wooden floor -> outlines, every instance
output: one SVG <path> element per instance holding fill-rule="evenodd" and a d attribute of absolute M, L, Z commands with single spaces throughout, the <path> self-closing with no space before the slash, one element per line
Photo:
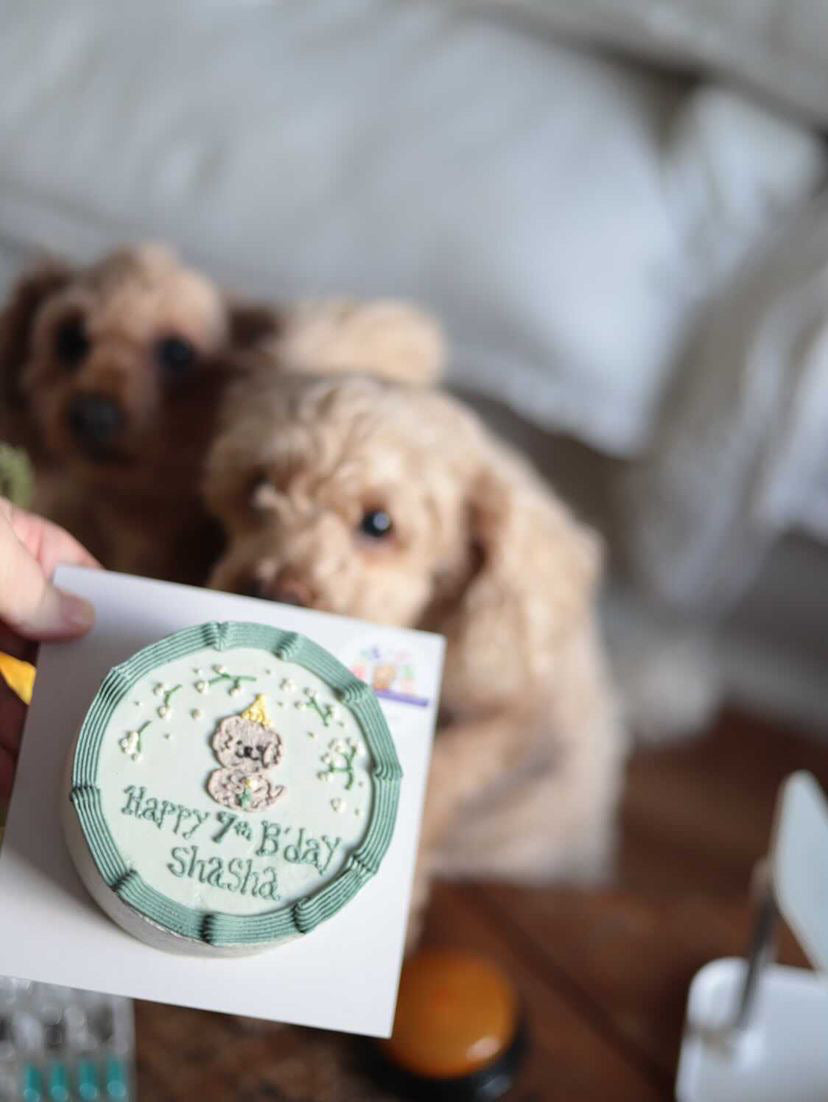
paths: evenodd
<path fill-rule="evenodd" d="M 596 893 L 562 889 L 527 890 L 490 885 L 441 885 L 430 907 L 427 942 L 476 949 L 502 964 L 519 987 L 532 1039 L 523 1073 L 511 1096 L 517 1102 L 644 1102 L 671 1099 L 686 989 L 695 971 L 708 960 L 742 952 L 749 931 L 748 887 L 754 862 L 764 853 L 778 784 L 792 770 L 807 767 L 828 789 L 828 745 L 741 715 L 727 714 L 705 738 L 674 746 L 638 750 L 631 764 L 624 803 L 617 877 L 614 885 Z M 374 1086 L 363 1069 L 369 1046 L 349 1038 L 292 1028 L 256 1027 L 228 1017 L 144 1003 L 137 1006 L 138 1085 L 140 1102 L 268 1102 L 389 1102 L 392 1097 Z M 795 945 L 786 937 L 781 951 L 784 960 L 802 963 Z"/>

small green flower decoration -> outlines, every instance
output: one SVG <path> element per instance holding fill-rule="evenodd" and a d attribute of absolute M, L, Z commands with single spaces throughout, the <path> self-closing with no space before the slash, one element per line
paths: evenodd
<path fill-rule="evenodd" d="M 206 693 L 211 686 L 222 683 L 229 683 L 228 693 L 232 696 L 239 695 L 243 682 L 254 682 L 257 678 L 246 675 L 234 675 L 228 672 L 223 666 L 218 665 L 213 667 L 216 675 L 208 680 L 200 679 L 194 684 L 199 693 Z"/>
<path fill-rule="evenodd" d="M 119 741 L 119 745 L 123 752 L 134 761 L 140 760 L 142 751 L 141 736 L 150 723 L 148 719 L 138 728 L 129 730 Z"/>
<path fill-rule="evenodd" d="M 303 690 L 304 700 L 297 701 L 296 706 L 299 710 L 311 709 L 316 711 L 325 727 L 329 727 L 333 720 L 337 715 L 336 705 L 330 704 L 320 704 L 316 690 L 307 687 Z"/>
<path fill-rule="evenodd" d="M 329 742 L 327 751 L 321 756 L 320 760 L 325 769 L 318 774 L 319 778 L 328 781 L 332 780 L 334 775 L 341 774 L 345 779 L 344 788 L 349 791 L 355 782 L 354 763 L 358 748 L 356 743 L 351 740 L 333 739 Z"/>

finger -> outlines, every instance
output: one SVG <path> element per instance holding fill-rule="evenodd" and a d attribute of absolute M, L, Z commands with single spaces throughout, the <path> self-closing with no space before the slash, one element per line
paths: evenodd
<path fill-rule="evenodd" d="M 23 638 L 40 640 L 72 638 L 87 631 L 93 623 L 94 613 L 89 602 L 57 588 L 49 581 L 35 558 L 19 539 L 8 521 L 0 521 L 0 620 Z"/>
<path fill-rule="evenodd" d="M 49 579 L 58 565 L 76 565 L 99 568 L 100 564 L 78 541 L 61 527 L 43 518 L 11 505 L 6 514 L 18 539 L 27 549 Z"/>
<path fill-rule="evenodd" d="M 11 796 L 13 785 L 15 769 L 15 761 L 11 754 L 4 748 L 0 745 L 0 800 L 7 801 Z"/>
<path fill-rule="evenodd" d="M 26 708 L 22 701 L 3 682 L 0 686 L 0 746 L 15 757 L 19 747 L 22 730 L 26 715 Z"/>

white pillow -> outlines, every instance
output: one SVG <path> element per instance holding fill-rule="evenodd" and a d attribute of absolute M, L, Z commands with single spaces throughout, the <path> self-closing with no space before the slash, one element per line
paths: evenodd
<path fill-rule="evenodd" d="M 558 29 L 576 32 L 589 41 L 621 47 L 638 56 L 688 64 L 708 72 L 737 79 L 823 126 L 828 124 L 828 4 L 823 0 L 526 0 Z"/>
<path fill-rule="evenodd" d="M 0 1 L 0 235 L 81 258 L 126 237 L 165 237 L 240 289 L 281 297 L 334 293 L 405 296 L 420 300 L 442 317 L 454 346 L 453 381 L 495 396 L 543 426 L 569 430 L 609 452 L 630 453 L 645 440 L 659 396 L 689 323 L 768 223 L 810 190 L 821 169 L 821 151 L 811 134 L 721 90 L 693 88 L 539 38 L 474 13 L 394 0 L 296 0 L 279 4 L 201 4 L 86 5 Z"/>
<path fill-rule="evenodd" d="M 828 543 L 828 198 L 804 209 L 793 224 L 777 235 L 764 256 L 734 282 L 687 351 L 681 385 L 671 397 L 647 462 L 637 465 L 628 476 L 624 496 L 625 533 L 632 563 L 649 590 L 671 604 L 720 615 L 744 594 L 782 534 L 795 531 Z"/>

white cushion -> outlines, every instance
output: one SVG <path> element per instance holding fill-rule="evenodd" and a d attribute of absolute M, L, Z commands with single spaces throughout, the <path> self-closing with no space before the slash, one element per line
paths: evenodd
<path fill-rule="evenodd" d="M 765 255 L 734 281 L 687 352 L 683 383 L 668 405 L 647 464 L 640 464 L 628 478 L 624 515 L 630 555 L 640 577 L 661 599 L 698 611 L 702 608 L 719 615 L 745 593 L 782 533 L 797 532 L 828 543 L 828 205 L 826 198 L 807 207 L 770 245 Z"/>
<path fill-rule="evenodd" d="M 637 55 L 692 65 L 703 70 L 736 79 L 823 125 L 828 124 L 828 4 L 823 0 L 529 0 L 535 8 L 551 21 L 552 26 L 579 34 L 589 41 L 619 46 Z"/>
<path fill-rule="evenodd" d="M 696 310 L 715 291 L 768 224 L 811 189 L 821 169 L 821 152 L 813 135 L 725 91 L 687 86 L 545 40 L 472 12 L 392 0 L 306 0 L 277 4 L 199 4 L 84 5 L 0 1 L 0 236 L 82 258 L 122 238 L 163 237 L 240 289 L 282 297 L 335 293 L 408 296 L 422 301 L 443 319 L 454 347 L 453 381 L 495 396 L 544 426 L 567 429 L 610 452 L 629 453 L 645 440 L 659 396 Z"/>

